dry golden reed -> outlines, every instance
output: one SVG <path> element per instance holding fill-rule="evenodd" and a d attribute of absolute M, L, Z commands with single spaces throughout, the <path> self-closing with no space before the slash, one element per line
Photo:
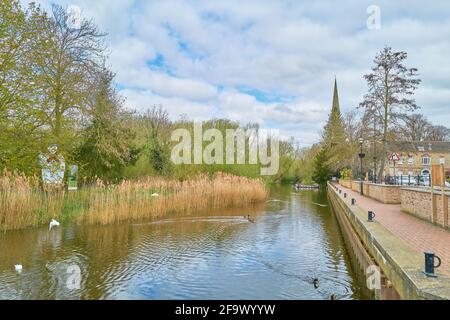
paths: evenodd
<path fill-rule="evenodd" d="M 219 173 L 212 177 L 203 175 L 184 181 L 179 181 L 158 177 L 150 177 L 136 181 L 127 180 L 115 185 L 109 185 L 98 180 L 93 187 L 85 188 L 75 192 L 58 191 L 48 192 L 42 192 L 37 178 L 28 178 L 20 174 L 6 173 L 0 177 L 0 230 L 15 230 L 47 223 L 52 218 L 58 219 L 62 221 L 74 221 L 79 223 L 98 224 L 104 225 L 132 219 L 147 219 L 160 217 L 172 213 L 190 213 L 201 210 L 248 206 L 250 204 L 265 201 L 268 196 L 268 191 L 264 183 L 259 180 Z"/>

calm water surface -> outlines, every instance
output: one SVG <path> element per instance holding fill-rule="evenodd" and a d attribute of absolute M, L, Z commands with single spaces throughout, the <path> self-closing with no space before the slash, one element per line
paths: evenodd
<path fill-rule="evenodd" d="M 289 187 L 281 187 L 273 190 L 269 201 L 264 205 L 248 209 L 193 214 L 188 217 L 172 217 L 159 221 L 130 223 L 106 227 L 64 225 L 50 232 L 45 228 L 28 230 L 0 235 L 0 299 L 328 299 L 332 293 L 340 299 L 370 299 L 361 276 L 354 272 L 335 218 L 331 212 L 325 195 L 315 191 L 294 191 Z M 81 269 L 81 285 L 77 290 L 72 271 L 67 267 L 76 265 Z M 20 274 L 14 271 L 14 264 L 23 264 L 23 270 Z M 315 289 L 311 281 L 316 276 L 319 280 L 319 288 Z M 244 219 L 248 215 L 254 218 L 254 223 Z"/>

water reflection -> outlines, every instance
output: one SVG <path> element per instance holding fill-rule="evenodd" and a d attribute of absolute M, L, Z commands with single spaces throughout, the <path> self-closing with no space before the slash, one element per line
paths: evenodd
<path fill-rule="evenodd" d="M 47 229 L 29 230 L 8 233 L 0 236 L 0 299 L 328 299 L 332 293 L 340 299 L 359 299 L 368 297 L 351 268 L 337 223 L 330 211 L 326 196 L 316 191 L 303 191 L 295 192 L 289 187 L 274 188 L 269 202 L 252 208 L 223 210 L 206 213 L 199 212 L 189 217 L 174 216 L 158 221 L 141 221 L 105 227 L 95 226 L 62 226 L 49 233 Z M 71 265 L 79 266 L 82 274 L 80 289 L 68 289 L 66 285 L 68 276 L 67 267 Z M 16 263 L 23 264 L 23 271 L 20 275 L 13 270 Z M 319 279 L 318 289 L 313 286 L 313 278 Z M 254 223 L 246 219 L 249 214 Z"/>

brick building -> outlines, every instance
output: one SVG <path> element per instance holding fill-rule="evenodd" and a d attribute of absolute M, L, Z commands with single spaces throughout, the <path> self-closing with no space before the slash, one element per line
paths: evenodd
<path fill-rule="evenodd" d="M 390 143 L 388 147 L 388 158 L 394 153 L 399 154 L 399 160 L 395 162 L 395 169 L 394 166 L 394 161 L 387 161 L 385 169 L 385 174 L 390 176 L 397 175 L 426 175 L 431 173 L 431 165 L 443 164 L 445 169 L 446 175 L 448 178 L 450 175 L 450 142 L 427 142 L 421 141 L 419 142 L 398 142 Z"/>

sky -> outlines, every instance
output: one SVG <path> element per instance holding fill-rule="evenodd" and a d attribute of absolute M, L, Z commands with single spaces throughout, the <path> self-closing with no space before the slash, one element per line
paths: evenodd
<path fill-rule="evenodd" d="M 279 129 L 283 137 L 293 136 L 301 145 L 307 146 L 319 141 L 321 130 L 331 109 L 334 78 L 337 77 L 342 113 L 354 110 L 368 89 L 362 75 L 369 73 L 375 54 L 385 46 L 408 52 L 406 66 L 418 68 L 422 84 L 416 92 L 417 103 L 422 107 L 420 111 L 436 124 L 449 125 L 450 118 L 450 0 L 415 1 L 365 1 L 361 0 L 309 1 L 217 0 L 213 1 L 129 0 L 37 0 L 45 9 L 56 3 L 81 12 L 83 17 L 93 18 L 100 29 L 108 33 L 106 40 L 110 51 L 109 63 L 116 75 L 117 87 L 125 102 L 127 108 L 142 112 L 154 105 L 162 105 L 174 121 L 182 116 L 195 120 L 223 117 L 244 123 L 257 122 L 264 128 Z M 375 17 L 372 5 L 379 7 L 379 20 Z"/>

